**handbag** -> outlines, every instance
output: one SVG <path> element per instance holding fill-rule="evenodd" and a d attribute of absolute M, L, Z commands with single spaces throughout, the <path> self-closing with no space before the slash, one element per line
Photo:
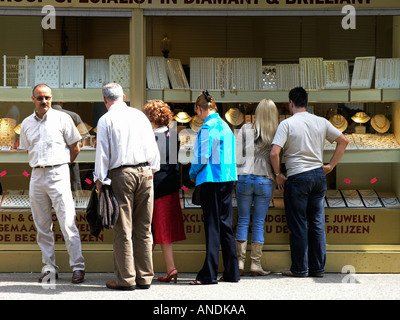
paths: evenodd
<path fill-rule="evenodd" d="M 192 197 L 192 204 L 195 205 L 199 205 L 201 204 L 200 201 L 201 185 L 197 185 L 199 186 L 196 186 L 193 192 Z"/>

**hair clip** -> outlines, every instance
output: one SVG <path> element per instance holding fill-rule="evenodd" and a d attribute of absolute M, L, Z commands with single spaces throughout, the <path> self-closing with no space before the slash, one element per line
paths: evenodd
<path fill-rule="evenodd" d="M 208 102 L 210 103 L 212 100 L 212 98 L 209 93 L 208 90 L 204 90 L 202 93 L 207 101 Z"/>

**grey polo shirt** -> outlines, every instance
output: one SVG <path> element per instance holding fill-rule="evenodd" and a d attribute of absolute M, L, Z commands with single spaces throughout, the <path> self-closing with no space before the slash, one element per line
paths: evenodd
<path fill-rule="evenodd" d="M 283 148 L 283 155 L 287 172 L 287 177 L 304 172 L 322 167 L 323 163 L 323 152 L 325 140 L 333 143 L 342 133 L 331 124 L 327 119 L 305 112 L 294 113 L 293 116 L 282 121 L 279 125 L 272 143 Z"/>

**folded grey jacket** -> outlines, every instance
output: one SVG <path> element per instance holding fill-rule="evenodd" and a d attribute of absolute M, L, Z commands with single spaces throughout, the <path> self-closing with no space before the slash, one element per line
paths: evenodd
<path fill-rule="evenodd" d="M 86 209 L 86 219 L 89 225 L 90 232 L 92 236 L 99 237 L 100 233 L 104 228 L 109 229 L 113 228 L 118 218 L 119 214 L 119 205 L 112 191 L 111 186 L 107 185 L 103 185 L 98 196 L 95 186 L 92 190 L 87 208 Z"/>

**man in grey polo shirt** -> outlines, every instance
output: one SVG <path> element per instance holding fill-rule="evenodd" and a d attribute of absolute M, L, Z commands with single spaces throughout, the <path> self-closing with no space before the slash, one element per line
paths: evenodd
<path fill-rule="evenodd" d="M 57 277 L 58 268 L 55 261 L 55 246 L 52 228 L 52 206 L 54 207 L 70 258 L 70 265 L 73 270 L 72 283 L 79 283 L 84 281 L 85 267 L 81 249 L 80 235 L 75 224 L 76 213 L 71 191 L 69 164 L 74 161 L 80 150 L 78 143 L 81 137 L 70 116 L 65 113 L 51 108 L 52 96 L 51 90 L 45 83 L 34 86 L 32 100 L 35 106 L 35 112 L 21 123 L 20 147 L 28 151 L 29 163 L 32 169 L 29 192 L 32 213 L 37 232 L 37 241 L 42 253 L 43 270 L 44 274 L 39 278 L 39 282 L 48 279 L 49 272 L 55 272 Z"/>
<path fill-rule="evenodd" d="M 290 270 L 283 270 L 282 274 L 290 276 L 323 276 L 326 256 L 325 219 L 323 202 L 327 188 L 325 175 L 332 171 L 343 155 L 349 140 L 327 120 L 309 113 L 306 110 L 308 102 L 307 92 L 300 86 L 291 90 L 289 94 L 289 110 L 293 116 L 281 122 L 272 143 L 271 162 L 279 189 L 284 189 L 284 203 L 288 227 L 290 231 L 290 243 L 292 264 Z M 325 140 L 337 143 L 334 153 L 328 164 L 323 164 L 323 151 Z M 282 149 L 287 171 L 287 179 L 280 171 L 280 153 Z"/>

